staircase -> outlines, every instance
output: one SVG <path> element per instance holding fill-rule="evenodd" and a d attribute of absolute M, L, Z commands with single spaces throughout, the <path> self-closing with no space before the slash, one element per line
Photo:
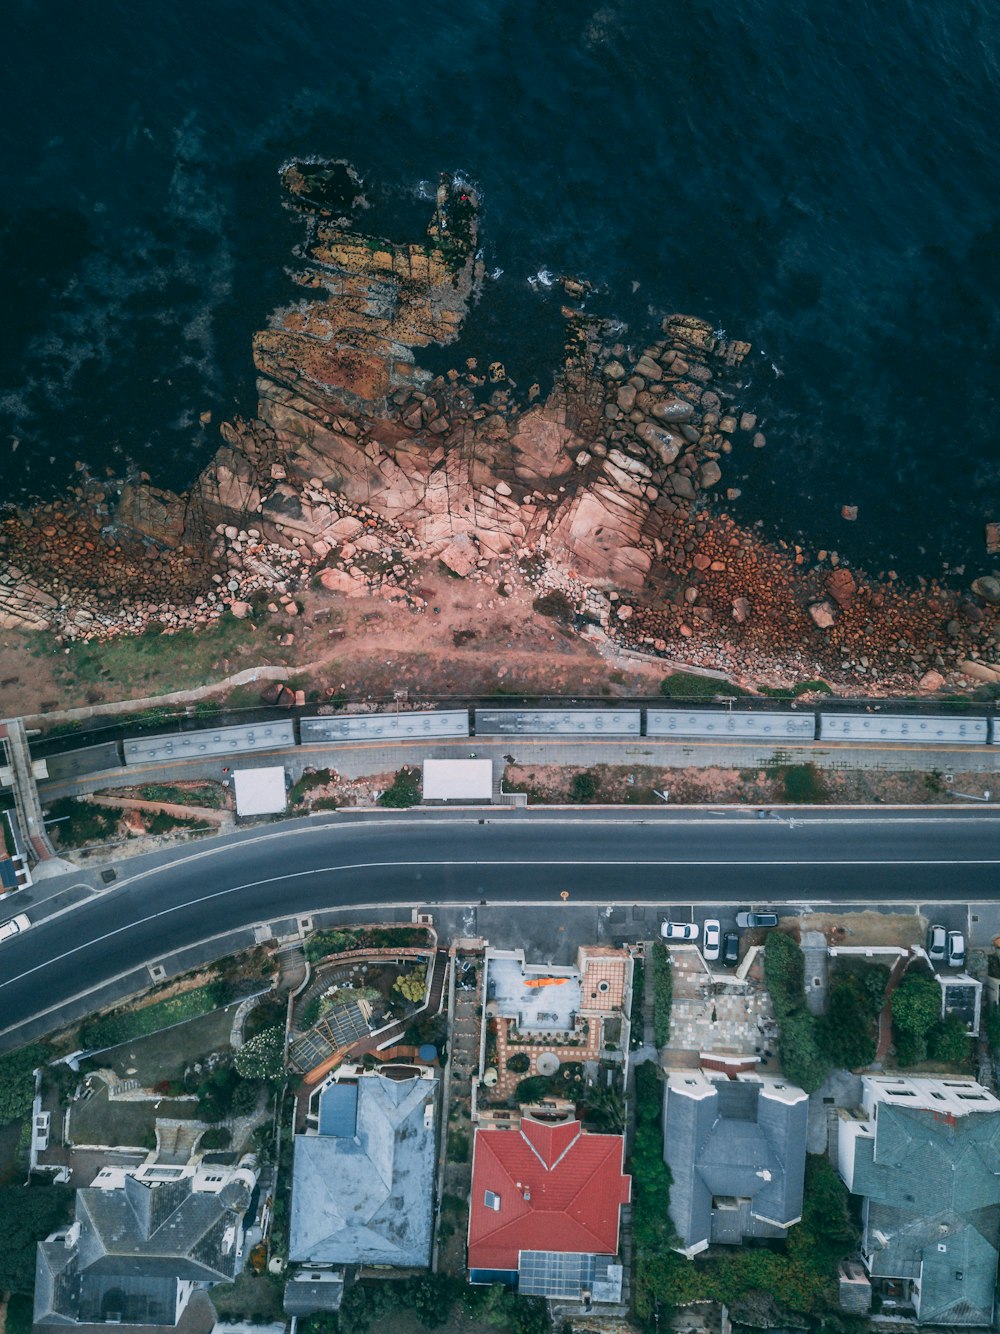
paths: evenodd
<path fill-rule="evenodd" d="M 306 960 L 303 948 L 300 943 L 296 942 L 281 947 L 278 952 L 280 971 L 278 983 L 278 990 L 294 992 L 306 978 Z"/>
<path fill-rule="evenodd" d="M 195 1121 L 157 1118 L 155 1123 L 156 1141 L 156 1161 L 166 1165 L 184 1166 L 190 1161 L 206 1128 L 202 1123 Z"/>

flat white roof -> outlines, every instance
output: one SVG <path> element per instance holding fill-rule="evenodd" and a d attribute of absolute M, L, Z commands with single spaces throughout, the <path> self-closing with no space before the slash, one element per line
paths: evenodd
<path fill-rule="evenodd" d="M 426 759 L 423 764 L 423 800 L 457 800 L 490 801 L 492 797 L 492 761 L 488 759 Z"/>
<path fill-rule="evenodd" d="M 246 816 L 282 813 L 286 808 L 285 770 L 283 766 L 234 770 L 233 776 L 237 815 Z"/>

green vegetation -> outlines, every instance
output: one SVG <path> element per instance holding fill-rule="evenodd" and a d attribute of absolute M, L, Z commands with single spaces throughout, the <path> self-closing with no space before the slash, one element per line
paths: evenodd
<path fill-rule="evenodd" d="M 31 1111 L 34 1094 L 34 1069 L 48 1060 L 50 1055 L 49 1047 L 42 1044 L 30 1044 L 0 1057 L 0 1126 L 8 1125 L 28 1115 Z"/>
<path fill-rule="evenodd" d="M 393 990 L 397 991 L 403 998 L 413 1004 L 417 1004 L 423 1001 L 425 993 L 426 974 L 420 969 L 415 969 L 408 973 L 398 975 L 393 986 Z"/>
<path fill-rule="evenodd" d="M 244 1044 L 235 1055 L 235 1070 L 245 1079 L 280 1083 L 284 1077 L 285 1037 L 284 1028 L 276 1025 L 262 1030 Z"/>
<path fill-rule="evenodd" d="M 421 804 L 420 780 L 417 771 L 405 766 L 397 772 L 391 785 L 378 798 L 378 805 L 389 808 L 406 808 Z"/>
<path fill-rule="evenodd" d="M 993 1051 L 1000 1049 L 1000 1006 L 988 1003 L 985 1016 L 985 1031 L 989 1047 Z"/>
<path fill-rule="evenodd" d="M 601 775 L 596 769 L 586 769 L 578 772 L 572 776 L 569 790 L 570 800 L 575 803 L 587 803 L 592 801 L 598 796 L 601 786 Z"/>
<path fill-rule="evenodd" d="M 219 1065 L 209 1073 L 197 1088 L 198 1099 L 197 1112 L 200 1120 L 213 1124 L 231 1116 L 250 1115 L 256 1110 L 259 1099 L 259 1084 L 253 1080 L 244 1078 L 232 1064 Z M 203 1142 L 203 1147 L 225 1147 L 209 1145 Z"/>
<path fill-rule="evenodd" d="M 645 976 L 645 969 L 643 961 L 636 958 L 633 963 L 633 975 L 630 1014 L 630 1046 L 633 1051 L 642 1045 L 644 1024 L 643 1017 L 643 1011 Z"/>
<path fill-rule="evenodd" d="M 663 1160 L 662 1121 L 663 1088 L 658 1067 L 654 1062 L 643 1062 L 635 1068 L 635 1129 L 630 1168 L 633 1180 L 633 1221 L 636 1283 L 635 1300 L 636 1313 L 642 1321 L 648 1322 L 654 1313 L 656 1301 L 660 1298 L 658 1266 L 669 1253 L 674 1237 L 667 1206 L 672 1182 L 669 1170 Z"/>
<path fill-rule="evenodd" d="M 7 1334 L 30 1334 L 33 1326 L 33 1297 L 22 1293 L 12 1293 L 8 1299 L 6 1310 L 5 1330 Z"/>
<path fill-rule="evenodd" d="M 793 689 L 793 693 L 797 698 L 808 693 L 822 693 L 830 696 L 834 693 L 832 688 L 828 683 L 821 679 L 811 679 L 798 683 Z"/>
<path fill-rule="evenodd" d="M 134 1009 L 125 1008 L 115 1009 L 104 1015 L 87 1020 L 80 1029 L 81 1046 L 92 1049 L 111 1047 L 141 1037 L 212 1011 L 228 1001 L 225 984 L 214 982 L 170 998 Z"/>
<path fill-rule="evenodd" d="M 585 1095 L 582 1104 L 588 1127 L 601 1133 L 620 1134 L 624 1131 L 626 1113 L 624 1095 L 618 1088 L 601 1083 L 589 1089 Z"/>
<path fill-rule="evenodd" d="M 75 847 L 90 843 L 102 843 L 111 840 L 117 832 L 120 812 L 108 810 L 76 798 L 66 797 L 54 801 L 47 809 L 46 823 L 57 837 L 60 847 Z"/>
<path fill-rule="evenodd" d="M 213 1126 L 203 1134 L 199 1146 L 200 1151 L 219 1150 L 224 1150 L 230 1147 L 232 1137 L 231 1132 L 227 1127 L 219 1126 Z"/>
<path fill-rule="evenodd" d="M 878 1016 L 883 1004 L 890 971 L 886 966 L 862 961 L 846 961 L 839 964 L 831 980 L 826 1013 L 817 1023 L 817 1038 L 823 1055 L 836 1067 L 856 1069 L 870 1065 L 876 1056 Z"/>
<path fill-rule="evenodd" d="M 566 594 L 559 590 L 555 590 L 537 597 L 533 601 L 533 610 L 541 615 L 552 618 L 564 624 L 571 624 L 574 617 L 574 609 Z"/>
<path fill-rule="evenodd" d="M 207 826 L 195 819 L 179 817 L 166 812 L 159 811 L 152 814 L 146 821 L 146 827 L 149 834 L 154 835 L 162 835 L 180 829 L 213 829 L 215 826 Z"/>
<path fill-rule="evenodd" d="M 338 1316 L 318 1314 L 298 1322 L 302 1334 L 368 1334 L 368 1330 L 392 1328 L 395 1313 L 416 1319 L 425 1331 L 440 1328 L 452 1318 L 456 1307 L 473 1319 L 514 1334 L 548 1334 L 550 1327 L 545 1302 L 538 1298 L 520 1297 L 498 1284 L 491 1286 L 470 1286 L 464 1278 L 440 1273 L 419 1275 L 400 1280 L 357 1283 L 347 1290 Z"/>
<path fill-rule="evenodd" d="M 669 954 L 662 942 L 658 941 L 653 944 L 652 959 L 654 998 L 654 1038 L 657 1048 L 662 1047 L 670 1040 L 670 1018 L 672 1005 L 673 979 Z"/>
<path fill-rule="evenodd" d="M 401 926 L 391 927 L 360 928 L 352 930 L 334 929 L 322 930 L 313 934 L 306 943 L 305 951 L 308 961 L 315 963 L 330 956 L 356 949 L 424 947 L 430 948 L 428 933 L 424 927 Z"/>
<path fill-rule="evenodd" d="M 768 933 L 764 957 L 765 980 L 781 1032 L 780 1050 L 783 1069 L 789 1080 L 811 1093 L 819 1087 L 829 1072 L 830 1065 L 821 1048 L 818 1022 L 806 1007 L 804 983 L 804 957 L 798 945 L 784 932 L 774 930 Z"/>
<path fill-rule="evenodd" d="M 522 1080 L 516 1085 L 515 1098 L 518 1104 L 531 1104 L 540 1101 L 554 1091 L 554 1077 L 537 1075 Z"/>
<path fill-rule="evenodd" d="M 507 1070 L 512 1073 L 526 1073 L 530 1068 L 530 1058 L 527 1053 L 520 1052 L 516 1052 L 507 1059 Z"/>
<path fill-rule="evenodd" d="M 166 784 L 147 784 L 140 788 L 139 795 L 142 800 L 176 804 L 198 806 L 213 809 L 220 809 L 225 803 L 225 789 L 219 784 L 209 783 L 190 788 Z"/>
<path fill-rule="evenodd" d="M 72 643 L 67 654 L 64 644 L 48 633 L 33 638 L 33 649 L 40 656 L 55 657 L 74 687 L 107 685 L 113 697 L 122 685 L 128 687 L 127 695 L 157 694 L 209 684 L 226 670 L 235 671 L 259 654 L 259 632 L 250 620 L 242 621 L 227 614 L 211 625 L 167 634 L 158 627 L 138 636 L 121 635 L 100 643 L 95 641 Z M 272 662 L 287 662 L 295 650 L 282 650 L 275 642 L 268 642 L 267 655 Z M 196 717 L 211 717 L 218 706 L 206 701 L 196 707 Z M 177 713 L 167 710 L 156 710 L 158 726 Z"/>
<path fill-rule="evenodd" d="M 675 672 L 666 676 L 661 683 L 660 692 L 670 699 L 713 699 L 718 696 L 729 697 L 737 697 L 748 696 L 750 692 L 731 682 L 694 673 L 684 672 Z"/>
<path fill-rule="evenodd" d="M 814 804 L 823 803 L 829 800 L 829 792 L 822 774 L 812 762 L 806 764 L 782 766 L 778 771 L 778 778 L 782 783 L 784 791 L 784 800 L 792 804 Z"/>
<path fill-rule="evenodd" d="M 31 1295 L 34 1285 L 37 1243 L 71 1219 L 74 1191 L 64 1187 L 46 1184 L 35 1186 L 11 1186 L 0 1188 L 0 1290 Z"/>
<path fill-rule="evenodd" d="M 931 1059 L 949 1064 L 961 1064 L 969 1060 L 972 1054 L 973 1043 L 961 1018 L 956 1015 L 951 1015 L 934 1025 L 928 1036 L 928 1053 Z"/>
<path fill-rule="evenodd" d="M 283 1303 L 284 1278 L 265 1273 L 257 1274 L 248 1268 L 238 1276 L 234 1283 L 214 1286 L 211 1291 L 212 1302 L 221 1321 L 228 1322 L 248 1321 L 254 1325 L 284 1320 Z"/>
<path fill-rule="evenodd" d="M 895 1043 L 899 1065 L 904 1066 L 916 1064 L 926 1059 L 928 1052 L 928 1037 L 940 1018 L 942 1000 L 940 987 L 928 973 L 909 971 L 894 992 L 891 1001 Z"/>
<path fill-rule="evenodd" d="M 325 768 L 312 773 L 304 773 L 289 791 L 289 802 L 293 807 L 302 803 L 307 793 L 316 788 L 324 786 L 331 782 L 333 776 L 329 768 Z"/>

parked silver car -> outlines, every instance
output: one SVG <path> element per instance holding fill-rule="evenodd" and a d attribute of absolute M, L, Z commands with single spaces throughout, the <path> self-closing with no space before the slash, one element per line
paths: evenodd
<path fill-rule="evenodd" d="M 747 910 L 736 913 L 736 924 L 739 929 L 766 928 L 776 927 L 779 920 L 777 914 L 770 912 L 756 912 Z"/>
<path fill-rule="evenodd" d="M 935 924 L 928 929 L 927 938 L 927 951 L 928 957 L 932 963 L 940 963 L 945 960 L 947 949 L 947 934 L 943 925 Z"/>

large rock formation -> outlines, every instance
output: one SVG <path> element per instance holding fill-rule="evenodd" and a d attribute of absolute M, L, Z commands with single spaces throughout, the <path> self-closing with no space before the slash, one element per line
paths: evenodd
<path fill-rule="evenodd" d="M 252 342 L 259 396 L 257 418 L 223 423 L 221 448 L 187 495 L 174 495 L 138 477 L 112 486 L 83 477 L 74 497 L 7 518 L 0 530 L 8 564 L 0 570 L 0 616 L 4 624 L 54 628 L 68 638 L 137 631 L 155 620 L 169 628 L 209 621 L 265 592 L 286 599 L 300 580 L 318 573 L 323 588 L 352 597 L 374 593 L 421 607 L 412 576 L 415 563 L 434 557 L 466 579 L 529 558 L 544 565 L 546 582 L 570 592 L 580 610 L 632 646 L 746 673 L 754 657 L 793 643 L 807 647 L 802 670 L 830 673 L 832 658 L 864 674 L 876 659 L 915 678 L 951 659 L 995 656 L 993 579 L 973 587 L 988 608 L 979 621 L 965 616 L 958 638 L 943 634 L 955 601 L 935 588 L 936 609 L 900 598 L 839 570 L 808 572 L 802 552 L 767 547 L 708 508 L 726 456 L 736 445 L 763 445 L 755 415 L 733 406 L 732 379 L 749 345 L 717 338 L 704 320 L 671 315 L 650 346 L 629 347 L 579 307 L 564 307 L 567 354 L 554 388 L 544 402 L 517 403 L 499 363 L 434 377 L 418 364 L 418 349 L 455 340 L 478 282 L 476 199 L 460 182 L 442 180 L 425 238 L 405 245 L 352 232 L 327 204 L 336 185 L 354 189 L 348 168 L 293 164 L 283 173 L 290 204 L 307 216 L 309 232 L 298 277 L 305 299 L 276 315 Z M 567 293 L 582 298 L 585 285 L 565 282 Z M 916 642 L 916 625 L 934 650 Z"/>

